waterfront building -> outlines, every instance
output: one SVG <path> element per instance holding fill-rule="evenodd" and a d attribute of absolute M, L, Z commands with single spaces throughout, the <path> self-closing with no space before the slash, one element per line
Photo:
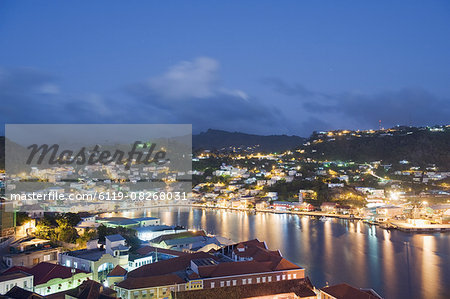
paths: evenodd
<path fill-rule="evenodd" d="M 216 292 L 221 292 L 220 288 L 253 285 L 263 285 L 267 283 L 294 280 L 305 279 L 304 269 L 284 259 L 279 251 L 270 251 L 264 242 L 252 240 L 227 246 L 212 254 L 201 252 L 187 254 L 179 257 L 142 266 L 128 273 L 123 281 L 118 283 L 113 287 L 121 298 L 161 298 L 168 297 L 171 292 L 179 292 L 204 289 L 220 289 Z"/>
<path fill-rule="evenodd" d="M 377 220 L 378 221 L 383 221 L 394 218 L 395 216 L 399 216 L 403 214 L 404 210 L 404 208 L 402 207 L 390 205 L 386 205 L 386 206 L 376 208 Z"/>
<path fill-rule="evenodd" d="M 337 203 L 333 202 L 323 202 L 320 207 L 322 212 L 332 213 L 337 211 Z"/>
<path fill-rule="evenodd" d="M 343 282 L 342 284 L 339 284 L 322 288 L 319 293 L 319 297 L 317 298 L 324 299 L 384 299 L 372 289 L 359 289 Z"/>
<path fill-rule="evenodd" d="M 305 279 L 298 279 L 259 284 L 244 285 L 224 287 L 219 290 L 217 289 L 207 289 L 183 291 L 177 293 L 173 292 L 171 297 L 179 299 L 193 299 L 204 298 L 227 299 L 235 298 L 268 299 L 313 299 L 317 298 L 314 287 L 307 278 Z"/>
<path fill-rule="evenodd" d="M 305 207 L 304 206 L 302 203 L 298 202 L 279 201 L 278 201 L 274 201 L 272 204 L 273 209 L 277 211 L 297 210 L 301 210 Z"/>

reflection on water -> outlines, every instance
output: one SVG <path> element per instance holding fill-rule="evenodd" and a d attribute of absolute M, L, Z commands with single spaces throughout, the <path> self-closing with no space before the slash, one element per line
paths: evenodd
<path fill-rule="evenodd" d="M 317 287 L 322 287 L 327 283 L 332 284 L 347 282 L 358 287 L 372 287 L 386 298 L 443 298 L 450 293 L 450 234 L 409 234 L 394 230 L 389 231 L 357 221 L 350 221 L 339 219 L 324 221 L 310 217 L 284 214 L 256 213 L 183 207 L 173 207 L 169 208 L 155 208 L 142 211 L 136 210 L 119 214 L 125 217 L 133 217 L 150 216 L 159 217 L 163 223 L 171 225 L 182 225 L 189 228 L 204 229 L 209 233 L 216 234 L 238 241 L 242 241 L 255 238 L 265 241 L 271 249 L 280 249 L 283 255 L 293 262 L 305 268 L 308 275 Z"/>

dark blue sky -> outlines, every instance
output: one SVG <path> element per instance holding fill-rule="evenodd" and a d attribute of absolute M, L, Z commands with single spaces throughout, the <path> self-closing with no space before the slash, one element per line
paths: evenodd
<path fill-rule="evenodd" d="M 192 123 L 195 132 L 211 128 L 267 134 L 282 133 L 307 136 L 314 130 L 345 128 L 377 128 L 379 118 L 386 127 L 398 124 L 428 125 L 449 123 L 450 107 L 450 1 L 228 1 L 109 1 L 4 1 L 0 2 L 0 122 L 5 123 Z"/>

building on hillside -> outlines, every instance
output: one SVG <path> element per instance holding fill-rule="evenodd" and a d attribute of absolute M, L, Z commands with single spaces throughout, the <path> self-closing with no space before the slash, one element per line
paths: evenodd
<path fill-rule="evenodd" d="M 3 238 L 6 238 L 4 239 L 14 236 L 15 219 L 14 214 L 12 211 L 12 206 L 13 202 L 9 201 L 5 201 L 5 199 L 0 197 L 0 244 Z"/>
<path fill-rule="evenodd" d="M 345 283 L 341 283 L 343 284 L 339 284 L 322 288 L 319 293 L 319 298 L 322 299 L 384 299 L 379 295 L 372 289 L 359 289 Z"/>
<path fill-rule="evenodd" d="M 16 286 L 28 291 L 33 291 L 33 275 L 24 272 L 18 271 L 19 272 L 11 273 L 4 273 L 0 275 L 0 295 L 4 295 L 5 294 Z"/>
<path fill-rule="evenodd" d="M 305 200 L 316 200 L 317 198 L 317 193 L 313 190 L 306 189 L 303 189 L 299 190 L 299 202 L 303 202 Z"/>
<path fill-rule="evenodd" d="M 33 281 L 34 291 L 39 294 L 45 296 L 74 288 L 81 284 L 85 280 L 92 279 L 92 273 L 55 264 L 44 262 L 42 262 L 30 268 L 20 267 L 14 267 L 9 269 L 4 273 L 26 273 L 34 277 Z"/>
<path fill-rule="evenodd" d="M 279 251 L 270 251 L 264 242 L 252 240 L 227 246 L 212 254 L 201 252 L 193 253 L 143 266 L 128 273 L 125 280 L 118 283 L 113 287 L 121 298 L 125 299 L 136 298 L 162 298 L 169 297 L 170 293 L 194 290 L 265 284 L 266 283 L 293 280 L 305 279 L 304 269 L 290 262 L 282 257 Z"/>
<path fill-rule="evenodd" d="M 3 260 L 7 267 L 20 266 L 27 267 L 31 267 L 41 262 L 58 263 L 58 255 L 60 251 L 61 247 L 54 247 L 51 245 L 49 240 L 46 240 L 34 238 L 30 238 L 22 241 L 16 242 L 11 244 L 9 248 L 10 253 L 3 256 Z"/>
<path fill-rule="evenodd" d="M 129 252 L 129 247 L 125 245 L 125 240 L 121 235 L 117 235 L 106 236 L 105 248 L 100 247 L 98 244 L 98 240 L 89 241 L 86 249 L 65 252 L 60 255 L 61 264 L 72 268 L 90 272 L 93 274 L 92 279 L 101 282 L 106 280 L 108 274 L 118 265 L 126 268 L 128 264 Z"/>

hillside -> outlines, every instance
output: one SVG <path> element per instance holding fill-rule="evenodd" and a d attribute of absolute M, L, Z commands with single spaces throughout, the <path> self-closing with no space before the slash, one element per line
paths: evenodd
<path fill-rule="evenodd" d="M 306 140 L 304 138 L 296 136 L 278 135 L 272 135 L 266 136 L 249 134 L 237 132 L 228 132 L 226 131 L 209 129 L 209 130 L 193 136 L 193 149 L 196 150 L 200 149 L 217 150 L 230 147 L 251 147 L 259 145 L 258 150 L 263 151 L 272 152 L 283 151 L 295 148 L 301 145 Z"/>
<path fill-rule="evenodd" d="M 349 132 L 344 134 L 337 132 L 333 134 L 313 134 L 309 139 L 309 145 L 301 147 L 305 150 L 305 155 L 314 159 L 321 160 L 349 160 L 357 162 L 364 162 L 381 160 L 384 163 L 397 163 L 403 160 L 409 161 L 411 165 L 426 166 L 431 164 L 435 164 L 442 170 L 450 170 L 450 128 L 442 128 L 438 131 L 427 128 L 407 128 L 393 129 L 381 131 Z"/>

